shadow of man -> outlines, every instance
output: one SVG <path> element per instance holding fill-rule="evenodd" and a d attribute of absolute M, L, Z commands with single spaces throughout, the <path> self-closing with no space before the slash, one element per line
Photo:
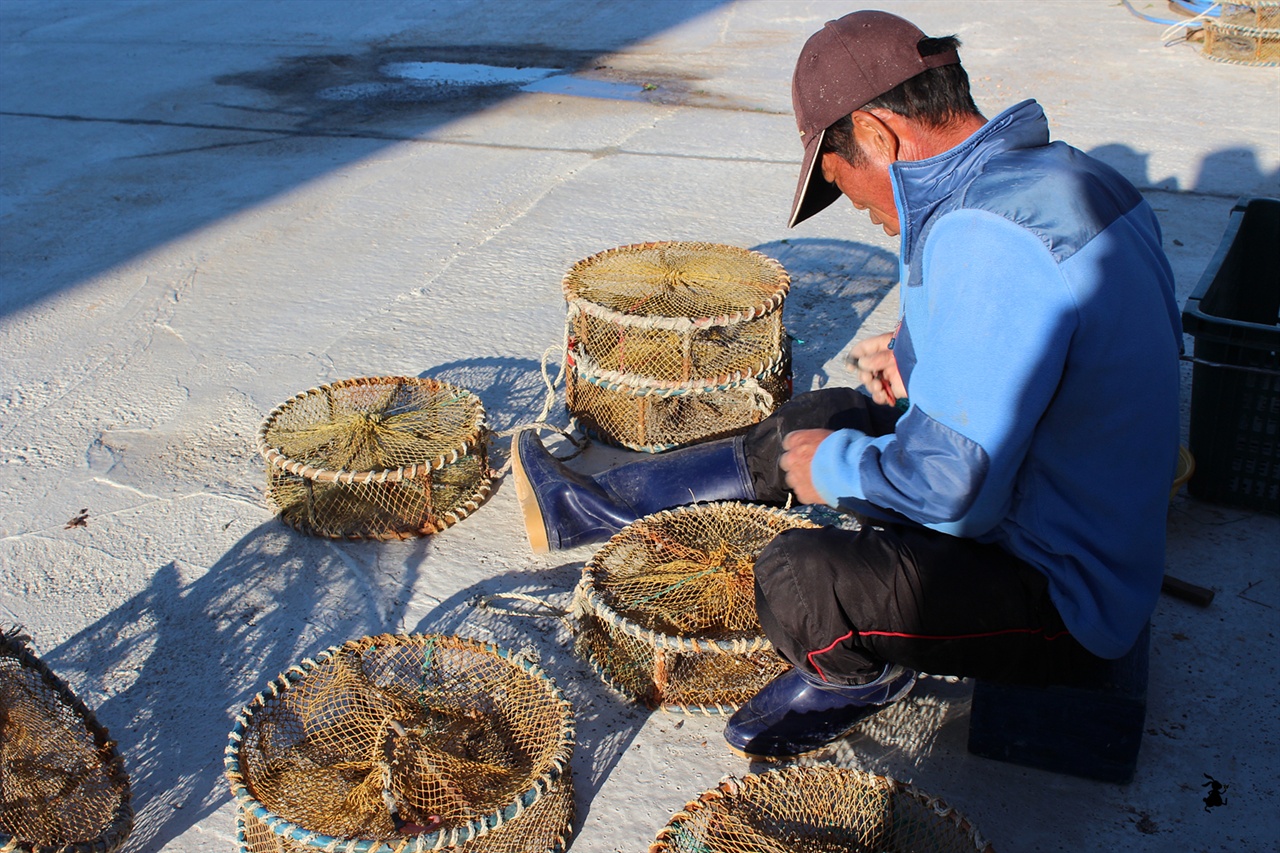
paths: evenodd
<path fill-rule="evenodd" d="M 833 376 L 825 366 L 850 344 L 871 314 L 897 283 L 899 271 L 897 257 L 882 249 L 854 242 L 818 238 L 775 241 L 751 247 L 783 264 L 791 278 L 791 285 L 784 309 L 784 326 L 792 339 L 792 374 L 795 393 L 811 390 L 829 383 Z"/>

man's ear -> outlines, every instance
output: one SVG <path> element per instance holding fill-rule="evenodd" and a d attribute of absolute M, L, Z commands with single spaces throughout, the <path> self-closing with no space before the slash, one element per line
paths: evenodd
<path fill-rule="evenodd" d="M 860 148 L 874 159 L 888 164 L 899 160 L 900 139 L 896 131 L 876 114 L 863 110 L 857 110 L 850 114 L 854 139 Z"/>

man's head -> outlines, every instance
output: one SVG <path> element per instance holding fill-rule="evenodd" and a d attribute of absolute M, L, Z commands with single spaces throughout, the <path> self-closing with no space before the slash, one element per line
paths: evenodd
<path fill-rule="evenodd" d="M 794 225 L 827 207 L 845 192 L 858 207 L 876 207 L 862 202 L 844 186 L 857 179 L 857 170 L 880 169 L 883 164 L 867 161 L 867 146 L 858 141 L 869 138 L 874 152 L 898 160 L 897 139 L 891 139 L 890 151 L 879 150 L 883 141 L 878 134 L 888 133 L 892 137 L 905 119 L 923 128 L 942 127 L 962 116 L 978 116 L 969 91 L 968 78 L 959 62 L 956 38 L 931 39 L 905 19 L 879 11 L 860 11 L 828 23 L 808 40 L 797 62 L 792 89 L 793 105 L 805 152 L 789 225 Z M 889 188 L 886 165 L 882 187 L 871 188 L 880 196 Z M 896 234 L 896 209 L 892 232 L 885 222 L 886 230 Z M 840 160 L 823 155 L 834 153 Z M 835 179 L 843 175 L 844 185 Z"/>

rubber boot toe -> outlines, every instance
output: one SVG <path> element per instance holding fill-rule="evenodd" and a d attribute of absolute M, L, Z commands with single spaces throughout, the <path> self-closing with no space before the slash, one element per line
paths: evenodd
<path fill-rule="evenodd" d="M 777 677 L 738 710 L 727 723 L 724 734 L 729 747 L 749 757 L 772 759 L 795 757 L 821 748 L 845 735 L 857 725 L 906 694 L 914 683 L 916 672 L 892 665 L 870 684 L 849 686 L 828 685 L 797 669 L 790 670 Z"/>
<path fill-rule="evenodd" d="M 538 438 L 534 430 L 528 429 L 518 432 L 512 443 L 512 469 L 526 533 L 532 549 L 538 553 L 569 548 L 606 539 L 639 517 L 632 509 L 619 501 L 591 478 L 573 471 L 551 455 Z"/>

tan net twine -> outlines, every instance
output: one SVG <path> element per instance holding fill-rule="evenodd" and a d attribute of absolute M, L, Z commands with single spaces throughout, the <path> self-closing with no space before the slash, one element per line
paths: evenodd
<path fill-rule="evenodd" d="M 24 637 L 12 632 L 0 636 L 0 851 L 31 851 L 35 853 L 109 853 L 120 848 L 132 829 L 133 817 L 129 781 L 116 746 L 92 713 L 43 662 L 27 649 Z"/>
<path fill-rule="evenodd" d="M 337 850 L 366 853 L 454 849 L 471 853 L 556 853 L 565 847 L 571 831 L 573 792 L 568 770 L 573 744 L 572 710 L 558 689 L 533 663 L 490 644 L 444 635 L 379 635 L 338 645 L 288 670 L 251 701 L 237 719 L 226 754 L 226 773 L 238 804 L 242 850 L 302 853 Z"/>
<path fill-rule="evenodd" d="M 268 464 L 268 496 L 285 522 L 306 533 L 335 538 L 360 539 L 399 539 L 438 532 L 466 517 L 485 500 L 492 485 L 486 457 L 487 430 L 482 402 L 469 391 L 431 378 L 376 377 L 347 380 L 302 392 L 272 411 L 258 432 L 258 447 Z"/>
<path fill-rule="evenodd" d="M 964 817 L 939 800 L 889 778 L 831 765 L 793 766 L 741 778 L 727 777 L 720 785 L 687 804 L 658 833 L 649 853 L 976 853 L 992 853 L 992 847 Z"/>
<path fill-rule="evenodd" d="M 781 314 L 791 280 L 778 262 L 758 252 L 718 244 L 691 242 L 653 242 L 617 247 L 578 261 L 563 278 L 563 289 L 568 307 L 566 326 L 566 396 L 568 409 L 583 431 L 603 441 L 636 450 L 654 452 L 738 432 L 767 416 L 790 396 L 790 358 Z"/>
<path fill-rule="evenodd" d="M 1269 0 L 1262 2 L 1238 1 L 1222 4 L 1218 16 L 1202 18 L 1203 34 L 1202 54 L 1213 60 L 1236 64 L 1273 66 L 1280 65 L 1280 2 Z"/>
<path fill-rule="evenodd" d="M 789 667 L 774 650 L 758 624 L 754 598 L 754 561 L 766 544 L 785 529 L 818 526 L 792 513 L 751 504 L 718 501 L 659 512 L 630 524 L 607 542 L 585 566 L 573 608 L 576 648 L 611 686 L 651 707 L 707 713 L 730 713 Z"/>

